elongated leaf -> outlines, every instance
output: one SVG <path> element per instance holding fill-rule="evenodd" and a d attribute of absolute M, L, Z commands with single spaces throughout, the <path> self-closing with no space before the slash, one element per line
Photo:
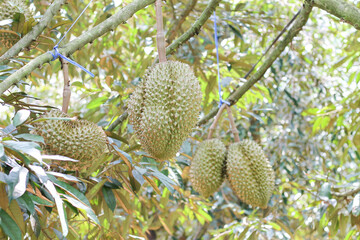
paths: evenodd
<path fill-rule="evenodd" d="M 355 216 L 360 216 L 360 193 L 356 194 L 353 200 L 352 209 L 352 214 Z"/>
<path fill-rule="evenodd" d="M 29 110 L 21 109 L 23 110 L 19 110 L 15 115 L 13 119 L 13 125 L 16 127 L 22 124 L 28 119 L 30 115 L 30 111 Z"/>
<path fill-rule="evenodd" d="M 76 198 L 84 204 L 90 207 L 90 203 L 83 193 L 82 193 L 78 190 L 70 185 L 64 182 L 60 181 L 53 176 L 49 174 L 48 175 L 49 179 L 56 185 L 68 192 L 70 193 Z"/>
<path fill-rule="evenodd" d="M 4 147 L 2 143 L 0 143 L 0 159 L 3 155 L 4 157 Z"/>
<path fill-rule="evenodd" d="M 105 185 L 102 189 L 102 192 L 106 203 L 112 212 L 114 212 L 116 206 L 116 202 L 114 194 L 111 188 L 105 187 Z"/>
<path fill-rule="evenodd" d="M 15 221 L 2 209 L 0 209 L 0 225 L 5 234 L 11 238 L 13 240 L 21 240 L 22 238 L 21 230 L 20 229 L 17 225 Z"/>
<path fill-rule="evenodd" d="M 77 208 L 80 209 L 84 210 L 87 214 L 88 217 L 92 220 L 99 225 L 100 225 L 100 223 L 97 217 L 92 209 L 81 202 L 67 195 L 63 195 L 69 203 L 70 203 Z"/>
<path fill-rule="evenodd" d="M 68 228 L 64 213 L 63 202 L 58 193 L 54 185 L 48 178 L 45 171 L 41 167 L 32 165 L 28 166 L 32 169 L 39 178 L 40 182 L 43 183 L 50 193 L 55 200 L 55 201 L 59 216 L 63 234 L 65 237 L 68 233 Z"/>
<path fill-rule="evenodd" d="M 27 168 L 21 167 L 18 170 L 18 181 L 14 188 L 12 195 L 13 199 L 16 199 L 23 195 L 25 193 L 27 184 L 28 182 L 28 174 L 29 172 Z M 18 169 L 14 167 L 10 173 L 15 169 Z"/>
<path fill-rule="evenodd" d="M 39 161 L 40 162 L 42 162 L 41 151 L 41 149 L 39 145 L 35 143 L 31 142 L 25 142 L 7 141 L 2 142 L 4 143 L 5 147 L 8 147 L 24 153 L 29 155 L 33 157 Z"/>
<path fill-rule="evenodd" d="M 25 134 L 19 134 L 14 137 L 19 138 L 21 138 L 29 141 L 33 141 L 37 142 L 44 143 L 44 138 L 41 136 L 33 134 L 23 133 Z"/>

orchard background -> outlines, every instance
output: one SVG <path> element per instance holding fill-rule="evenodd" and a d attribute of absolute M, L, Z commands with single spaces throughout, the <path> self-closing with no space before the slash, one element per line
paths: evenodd
<path fill-rule="evenodd" d="M 39 114 L 51 108 L 61 108 L 63 101 L 64 71 L 60 60 L 51 61 L 54 46 L 89 2 L 74 0 L 34 1 L 25 0 L 26 7 L 0 20 L 0 237 L 15 239 L 270 239 L 360 239 L 360 61 L 360 1 L 354 0 L 259 1 L 221 0 L 167 0 L 163 6 L 164 27 L 168 58 L 190 64 L 200 83 L 203 95 L 199 121 L 175 158 L 160 162 L 154 160 L 143 151 L 127 118 L 126 102 L 140 81 L 146 69 L 157 62 L 155 0 L 94 0 L 59 46 L 60 53 L 71 58 L 95 74 L 94 79 L 75 66 L 67 64 L 71 95 L 69 114 L 95 123 L 103 128 L 116 152 L 97 159 L 85 173 L 70 169 L 61 169 L 52 161 L 42 156 L 42 138 L 30 133 L 32 122 Z M 193 190 L 189 181 L 189 166 L 198 143 L 206 139 L 209 127 L 218 110 L 217 70 L 213 20 L 214 9 L 217 16 L 220 62 L 221 83 L 224 99 L 229 101 L 241 139 L 251 138 L 262 146 L 275 172 L 275 189 L 267 209 L 254 208 L 241 202 L 233 193 L 226 181 L 212 197 L 205 199 Z M 225 113 L 220 120 L 215 134 L 228 144 L 233 141 L 228 117 Z"/>

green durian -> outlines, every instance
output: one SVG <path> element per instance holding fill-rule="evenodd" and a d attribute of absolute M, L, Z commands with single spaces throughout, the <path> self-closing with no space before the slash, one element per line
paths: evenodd
<path fill-rule="evenodd" d="M 242 201 L 255 207 L 266 208 L 273 191 L 275 182 L 275 174 L 265 154 L 260 146 L 255 142 L 251 140 L 245 140 L 230 145 L 228 151 L 226 167 L 227 177 L 231 187 L 236 194 Z"/>
<path fill-rule="evenodd" d="M 78 162 L 64 162 L 67 167 L 73 167 L 77 170 L 82 170 L 92 165 L 92 161 L 101 157 L 104 152 L 107 152 L 107 137 L 102 128 L 93 123 L 86 120 L 74 120 L 66 121 L 68 120 L 47 119 L 49 120 L 35 122 L 33 133 L 40 135 L 44 138 L 45 146 L 45 152 L 48 154 L 65 156 L 80 161 Z M 68 115 L 58 110 L 52 110 L 40 117 L 43 118 L 69 118 Z"/>
<path fill-rule="evenodd" d="M 129 99 L 128 104 L 129 120 L 132 125 L 136 135 L 145 151 L 158 160 L 165 160 L 174 157 L 180 148 L 183 142 L 196 124 L 198 118 L 202 96 L 199 83 L 192 70 L 187 64 L 175 61 L 168 61 L 163 63 L 159 63 L 154 66 L 147 69 L 141 82 Z"/>
<path fill-rule="evenodd" d="M 213 194 L 221 185 L 224 180 L 224 172 L 226 153 L 226 148 L 224 144 L 221 140 L 217 139 L 208 139 L 199 144 L 199 145 L 190 166 L 190 179 L 193 189 L 206 198 Z"/>
<path fill-rule="evenodd" d="M 29 7 L 24 0 L 2 0 L 0 4 L 0 21 L 8 19 L 13 19 L 13 18 L 16 13 L 20 13 L 24 14 L 25 18 L 25 20 L 29 19 L 31 16 L 30 8 Z"/>

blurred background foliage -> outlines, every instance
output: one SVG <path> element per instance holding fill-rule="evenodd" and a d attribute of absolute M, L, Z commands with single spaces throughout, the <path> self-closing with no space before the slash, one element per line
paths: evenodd
<path fill-rule="evenodd" d="M 248 91 L 232 108 L 241 138 L 252 138 L 263 146 L 276 173 L 276 188 L 266 211 L 243 204 L 231 191 L 228 184 L 224 183 L 217 193 L 208 199 L 203 198 L 193 191 L 188 181 L 189 165 L 198 143 L 206 138 L 211 121 L 195 129 L 183 145 L 176 159 L 158 163 L 143 153 L 133 134 L 132 126 L 125 120 L 108 135 L 115 154 L 103 156 L 84 173 L 59 167 L 53 158 L 41 155 L 42 138 L 29 132 L 33 119 L 48 108 L 61 106 L 63 81 L 60 61 L 51 62 L 32 72 L 27 79 L 0 96 L 0 236 L 8 236 L 12 239 L 65 239 L 63 233 L 69 230 L 66 239 L 315 239 L 360 239 L 360 103 L 359 32 L 351 26 L 315 7 L 306 26 L 268 70 L 262 80 Z M 126 110 L 126 101 L 140 80 L 146 68 L 152 65 L 156 56 L 155 8 L 151 6 L 138 12 L 124 24 L 84 47 L 72 55 L 73 59 L 96 75 L 92 78 L 74 66 L 69 66 L 72 93 L 69 111 L 71 115 L 94 122 L 106 129 Z M 259 59 L 273 40 L 301 7 L 302 1 L 222 0 L 217 10 L 219 32 L 221 84 L 225 98 L 237 87 L 245 83 L 243 77 Z M 201 118 L 218 104 L 216 56 L 213 34 L 213 20 L 208 20 L 200 32 L 178 48 L 175 54 L 168 58 L 190 63 L 201 84 L 203 95 Z M 70 0 L 53 19 L 49 27 L 27 48 L 5 65 L 0 65 L 0 82 L 36 56 L 51 49 L 88 2 Z M 182 1 L 168 0 L 164 8 L 164 23 L 168 44 L 189 28 L 200 15 L 209 1 L 197 0 Z M 4 53 L 38 21 L 49 5 L 49 1 L 31 1 L 27 1 L 32 17 L 24 17 L 24 13 L 15 14 L 13 23 L 0 26 L 0 54 Z M 72 39 L 108 18 L 131 1 L 95 0 L 66 38 Z M 215 133 L 228 144 L 232 142 L 228 117 L 224 114 Z M 360 7 L 359 1 L 351 1 Z"/>

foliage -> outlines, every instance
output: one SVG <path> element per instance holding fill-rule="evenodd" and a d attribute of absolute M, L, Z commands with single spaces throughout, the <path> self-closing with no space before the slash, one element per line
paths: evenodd
<path fill-rule="evenodd" d="M 27 79 L 0 95 L 0 235 L 16 239 L 26 238 L 33 239 L 73 239 L 324 239 L 360 239 L 360 177 L 359 80 L 359 32 L 351 26 L 315 7 L 306 26 L 277 59 L 266 73 L 262 81 L 254 85 L 232 108 L 241 139 L 251 138 L 262 145 L 276 173 L 276 187 L 267 209 L 263 210 L 242 203 L 234 194 L 226 182 L 210 199 L 204 199 L 192 189 L 189 179 L 189 166 L 198 143 L 206 139 L 211 122 L 198 126 L 184 143 L 176 158 L 161 162 L 156 161 L 143 152 L 134 135 L 133 129 L 126 119 L 109 132 L 109 128 L 126 110 L 126 102 L 143 75 L 146 68 L 152 65 L 156 56 L 155 7 L 151 6 L 139 11 L 126 22 L 74 53 L 71 58 L 96 75 L 92 78 L 74 66 L 69 65 L 72 93 L 69 114 L 97 123 L 105 129 L 111 151 L 92 163 L 85 173 L 63 168 L 59 161 L 77 161 L 61 156 L 44 155 L 43 139 L 31 132 L 33 121 L 40 121 L 39 114 L 51 108 L 61 106 L 63 76 L 60 61 L 51 62 L 32 72 Z M 302 5 L 300 1 L 239 1 L 223 0 L 216 9 L 219 30 L 221 83 L 224 99 L 246 81 L 243 77 L 260 58 L 267 48 Z M 209 113 L 218 103 L 216 56 L 213 34 L 213 21 L 209 20 L 202 27 L 200 32 L 178 48 L 175 54 L 168 57 L 190 64 L 200 82 L 203 94 L 200 118 Z M 45 30 L 32 43 L 17 56 L 0 66 L 0 82 L 42 53 L 50 50 L 86 5 L 83 1 L 72 0 L 62 7 Z M 175 39 L 191 27 L 209 2 L 202 0 L 183 1 L 167 0 L 164 9 L 164 24 L 167 37 L 175 33 Z M 67 42 L 104 21 L 131 1 L 104 0 L 93 3 L 66 37 Z M 5 32 L 21 38 L 39 21 L 48 7 L 48 1 L 28 1 L 34 18 L 25 19 L 18 14 L 10 22 L 0 26 L 0 34 Z M 228 145 L 232 142 L 228 117 L 223 115 L 215 134 Z M 0 54 L 5 53 L 12 44 L 12 38 L 0 46 Z M 188 16 L 182 14 L 191 6 Z"/>

